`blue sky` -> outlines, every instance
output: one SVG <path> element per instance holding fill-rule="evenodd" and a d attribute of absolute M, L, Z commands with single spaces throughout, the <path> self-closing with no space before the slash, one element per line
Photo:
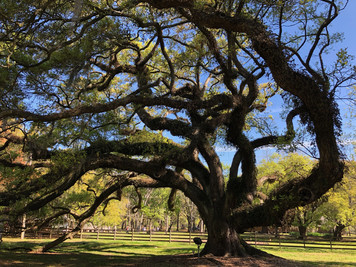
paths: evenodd
<path fill-rule="evenodd" d="M 347 48 L 349 54 L 356 56 L 356 0 L 349 0 L 348 6 L 345 10 L 341 11 L 339 15 L 333 23 L 331 28 L 330 28 L 332 32 L 344 32 L 344 40 L 337 44 L 330 52 L 330 62 L 325 62 L 326 64 L 331 63 L 334 58 L 335 53 L 341 48 Z M 340 102 L 339 105 L 343 119 L 343 131 L 346 135 L 349 143 L 352 137 L 348 135 L 356 131 L 356 117 L 352 120 L 348 118 L 349 107 L 344 102 Z M 228 149 L 222 148 L 218 149 L 221 160 L 224 164 L 230 165 L 235 152 Z M 256 156 L 257 162 L 261 162 L 261 160 L 268 157 L 275 152 L 275 149 L 269 148 L 265 148 L 257 151 Z M 270 111 L 275 119 L 275 123 L 279 126 L 284 127 L 284 122 L 278 118 L 279 112 L 282 110 L 275 107 Z M 344 152 L 349 156 L 354 153 L 354 149 L 352 145 L 347 145 Z M 279 99 L 275 98 L 273 101 L 279 102 Z M 353 64 L 356 65 L 356 61 L 354 58 Z M 347 90 L 345 89 L 341 89 L 345 91 L 344 94 Z"/>
<path fill-rule="evenodd" d="M 356 56 L 356 35 L 355 31 L 356 25 L 356 1 L 354 0 L 349 0 L 349 2 L 345 10 L 341 11 L 339 15 L 336 19 L 331 29 L 334 31 L 340 32 L 344 32 L 344 38 L 345 38 L 341 46 L 347 47 L 350 54 L 352 54 Z"/>

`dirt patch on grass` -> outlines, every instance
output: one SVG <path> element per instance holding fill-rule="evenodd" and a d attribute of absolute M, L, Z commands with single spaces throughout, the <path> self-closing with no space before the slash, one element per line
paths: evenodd
<path fill-rule="evenodd" d="M 296 262 L 290 261 L 277 257 L 272 256 L 270 257 L 217 257 L 212 255 L 208 255 L 198 258 L 196 256 L 188 255 L 176 255 L 174 256 L 158 256 L 150 258 L 145 259 L 141 261 L 130 264 L 126 264 L 125 266 L 187 266 L 185 267 L 194 266 L 198 266 L 202 267 L 209 266 L 245 266 L 268 267 L 276 266 L 291 267 L 297 267 L 306 266 Z"/>

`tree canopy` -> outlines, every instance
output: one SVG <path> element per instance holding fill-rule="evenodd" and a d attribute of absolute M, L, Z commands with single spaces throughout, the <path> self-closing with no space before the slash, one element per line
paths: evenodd
<path fill-rule="evenodd" d="M 90 0 L 32 1 L 0 3 L 0 84 L 1 88 L 0 115 L 3 142 L 0 148 L 2 169 L 0 199 L 1 213 L 9 217 L 39 209 L 51 203 L 83 179 L 84 175 L 90 171 L 103 172 L 107 180 L 99 185 L 105 185 L 87 210 L 79 214 L 66 210 L 77 222 L 76 232 L 102 203 L 114 195 L 119 199 L 124 186 L 173 188 L 167 200 L 172 204 L 177 190 L 182 191 L 196 206 L 208 230 L 208 240 L 203 252 L 218 255 L 243 255 L 257 253 L 237 235 L 249 227 L 276 224 L 287 210 L 313 202 L 342 179 L 344 166 L 338 144 L 341 128 L 341 121 L 335 97 L 339 89 L 353 82 L 355 71 L 345 48 L 339 51 L 335 62 L 326 64 L 325 56 L 331 46 L 340 39 L 340 34 L 331 34 L 329 27 L 345 5 L 345 1 L 330 0 L 291 1 L 243 0 L 236 1 L 180 0 L 113 1 Z M 255 150 L 262 147 L 288 145 L 295 136 L 293 121 L 297 116 L 308 132 L 317 152 L 318 164 L 306 175 L 291 180 L 269 193 L 263 203 L 256 204 L 258 189 Z M 286 111 L 285 128 L 281 133 L 271 130 L 264 114 L 271 97 L 277 93 L 282 93 Z M 228 144 L 236 150 L 227 181 L 216 149 L 221 143 Z M 31 159 L 25 162 L 16 161 L 17 155 L 10 155 L 8 151 L 17 147 Z M 61 240 L 70 237 L 68 233 Z"/>

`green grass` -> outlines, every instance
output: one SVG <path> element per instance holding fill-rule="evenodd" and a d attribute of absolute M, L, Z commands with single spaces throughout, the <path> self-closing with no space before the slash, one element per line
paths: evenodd
<path fill-rule="evenodd" d="M 171 255 L 191 253 L 197 247 L 193 244 L 179 243 L 157 242 L 124 241 L 102 240 L 82 240 L 76 239 L 67 241 L 52 250 L 50 254 L 32 253 L 27 253 L 25 249 L 13 251 L 8 249 L 17 248 L 37 249 L 50 240 L 27 239 L 25 240 L 4 238 L 4 242 L 0 246 L 0 266 L 67 266 L 118 266 L 121 264 L 129 263 L 133 264 L 143 258 L 161 255 Z"/>
<path fill-rule="evenodd" d="M 69 240 L 52 250 L 50 254 L 31 253 L 27 253 L 25 249 L 37 249 L 51 240 L 26 239 L 25 241 L 17 239 L 4 238 L 4 242 L 0 246 L 0 266 L 104 266 L 118 266 L 129 263 L 133 265 L 144 258 L 161 255 L 171 255 L 191 253 L 197 247 L 193 244 L 182 243 L 154 242 L 107 240 L 77 239 Z M 262 249 L 271 254 L 302 263 L 308 266 L 356 266 L 356 251 L 321 249 L 287 248 L 276 248 L 257 246 Z M 18 247 L 23 249 L 14 251 L 9 249 Z"/>
<path fill-rule="evenodd" d="M 274 248 L 258 246 L 261 249 L 271 254 L 287 259 L 299 262 L 307 265 L 318 266 L 356 266 L 356 250 L 344 250 L 340 249 L 334 250 L 327 249 L 289 248 Z"/>

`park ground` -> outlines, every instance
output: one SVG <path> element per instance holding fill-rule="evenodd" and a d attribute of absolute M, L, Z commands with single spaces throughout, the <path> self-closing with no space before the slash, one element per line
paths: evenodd
<path fill-rule="evenodd" d="M 108 240 L 80 240 L 76 239 L 67 241 L 49 253 L 45 253 L 35 252 L 48 240 L 30 239 L 24 241 L 19 239 L 5 238 L 0 246 L 0 266 L 115 266 L 263 266 L 261 267 L 273 266 L 356 266 L 356 250 L 297 248 L 272 248 L 260 247 L 260 248 L 278 257 L 262 258 L 252 258 L 216 257 L 209 255 L 199 258 L 193 255 L 193 250 L 195 253 L 197 249 L 194 244 L 180 243 L 155 242 Z"/>

